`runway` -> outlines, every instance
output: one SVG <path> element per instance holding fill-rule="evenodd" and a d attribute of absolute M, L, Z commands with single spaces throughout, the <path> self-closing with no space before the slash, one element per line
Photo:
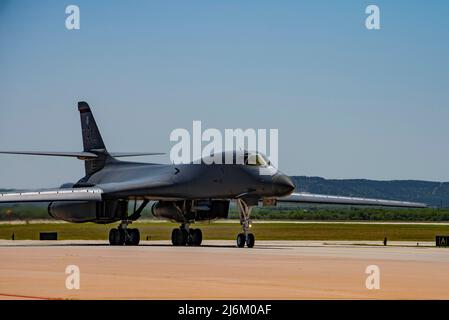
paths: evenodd
<path fill-rule="evenodd" d="M 253 249 L 234 248 L 234 241 L 205 241 L 203 247 L 173 247 L 166 241 L 144 241 L 138 247 L 111 247 L 104 241 L 12 241 L 0 240 L 0 299 L 265 299 L 269 300 L 278 299 L 449 299 L 449 249 L 431 247 L 433 243 L 421 243 L 418 248 L 415 243 L 394 243 L 386 247 L 373 243 L 306 241 L 258 241 Z M 80 290 L 70 290 L 66 288 L 66 269 L 67 265 L 77 265 L 80 271 Z M 365 283 L 368 276 L 365 272 L 368 265 L 377 265 L 380 271 L 380 289 L 367 290 Z"/>

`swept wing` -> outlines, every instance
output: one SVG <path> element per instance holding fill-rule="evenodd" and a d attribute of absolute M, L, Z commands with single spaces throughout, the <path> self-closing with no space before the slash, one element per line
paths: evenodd
<path fill-rule="evenodd" d="M 410 202 L 367 198 L 327 195 L 307 193 L 293 193 L 286 197 L 278 198 L 276 202 L 295 203 L 325 204 L 348 205 L 374 206 L 393 207 L 418 208 L 424 208 L 428 207 L 425 203 Z"/>

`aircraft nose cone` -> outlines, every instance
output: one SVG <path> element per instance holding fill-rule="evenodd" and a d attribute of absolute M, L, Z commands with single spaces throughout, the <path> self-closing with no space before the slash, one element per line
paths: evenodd
<path fill-rule="evenodd" d="M 291 179 L 287 176 L 282 174 L 283 175 L 278 175 L 273 178 L 274 186 L 274 191 L 277 195 L 282 196 L 289 195 L 295 188 L 295 186 Z"/>

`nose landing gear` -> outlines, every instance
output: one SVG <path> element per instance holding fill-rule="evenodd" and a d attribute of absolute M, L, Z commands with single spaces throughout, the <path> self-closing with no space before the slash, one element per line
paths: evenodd
<path fill-rule="evenodd" d="M 248 248 L 253 248 L 255 243 L 255 238 L 254 234 L 250 233 L 249 233 L 245 236 L 244 232 L 237 235 L 237 247 L 242 248 L 245 246 L 245 242 Z"/>
<path fill-rule="evenodd" d="M 254 234 L 250 233 L 250 229 L 251 225 L 250 215 L 252 210 L 252 206 L 248 205 L 243 199 L 237 199 L 237 204 L 239 212 L 240 218 L 240 224 L 242 225 L 243 233 L 238 234 L 237 239 L 237 247 L 243 248 L 246 242 L 247 248 L 253 248 L 255 243 L 255 238 Z"/>

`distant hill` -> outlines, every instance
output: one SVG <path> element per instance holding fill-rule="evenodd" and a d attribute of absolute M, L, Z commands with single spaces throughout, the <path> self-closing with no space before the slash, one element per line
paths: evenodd
<path fill-rule="evenodd" d="M 361 179 L 326 179 L 319 177 L 294 176 L 293 179 L 299 192 L 305 192 L 346 196 L 377 198 L 399 200 L 405 201 L 422 202 L 434 207 L 449 207 L 449 182 L 433 182 L 427 181 L 405 180 L 382 181 Z"/>

